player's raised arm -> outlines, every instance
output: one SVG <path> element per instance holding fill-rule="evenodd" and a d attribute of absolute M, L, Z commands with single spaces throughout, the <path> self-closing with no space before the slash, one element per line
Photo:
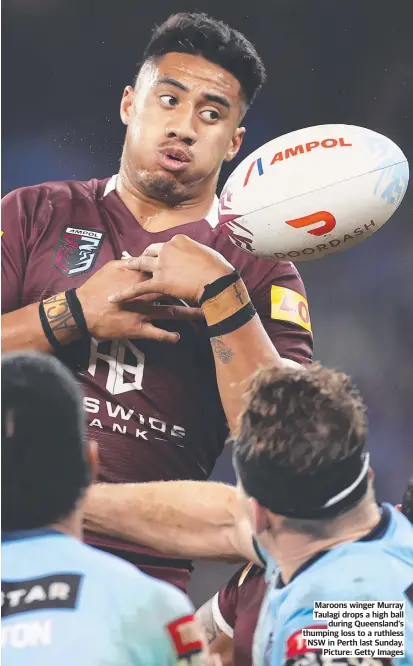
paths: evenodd
<path fill-rule="evenodd" d="M 39 302 L 24 306 L 25 275 L 32 246 L 39 241 L 39 222 L 35 225 L 33 221 L 35 210 L 38 219 L 42 220 L 42 209 L 49 210 L 45 186 L 22 188 L 7 195 L 2 202 L 2 351 L 9 352 L 25 348 L 48 353 L 59 353 L 62 347 L 82 338 L 114 339 L 122 337 L 144 338 L 173 343 L 178 341 L 180 335 L 156 327 L 151 322 L 156 319 L 173 319 L 190 318 L 199 316 L 195 309 L 176 306 L 156 306 L 147 301 L 130 304 L 127 309 L 109 303 L 108 297 L 116 283 L 120 289 L 145 278 L 140 274 L 132 274 L 126 269 L 123 261 L 110 261 L 80 286 L 43 298 L 39 289 Z M 43 283 L 47 283 L 46 274 Z"/>
<path fill-rule="evenodd" d="M 242 510 L 234 487 L 216 482 L 181 481 L 169 481 L 138 484 L 95 484 L 88 491 L 85 508 L 85 527 L 95 532 L 108 534 L 151 547 L 173 557 L 203 558 L 234 561 L 245 559 L 254 561 L 262 565 L 254 548 L 251 528 Z"/>
<path fill-rule="evenodd" d="M 22 307 L 24 279 L 30 251 L 30 238 L 32 234 L 32 218 L 29 210 L 38 209 L 42 207 L 41 197 L 37 188 L 23 188 L 6 195 L 1 201 L 2 219 L 2 260 L 1 264 L 2 306 L 2 352 L 13 351 L 19 349 L 34 349 L 47 353 L 52 352 L 53 349 L 44 333 L 39 315 L 39 304 L 37 303 Z M 66 334 L 67 342 L 77 339 L 76 332 L 77 328 L 72 320 L 66 322 Z"/>
<path fill-rule="evenodd" d="M 114 293 L 110 302 L 120 303 L 154 290 L 191 302 L 201 303 L 206 320 L 214 354 L 218 384 L 222 402 L 232 433 L 236 428 L 236 424 L 243 407 L 243 396 L 252 375 L 260 368 L 268 366 L 282 366 L 284 362 L 268 335 L 250 300 L 246 287 L 230 263 L 219 253 L 194 241 L 186 236 L 178 235 L 166 243 L 149 246 L 141 257 L 126 262 L 129 268 L 152 273 L 153 278 L 142 284 Z M 288 360 L 289 365 L 295 363 Z"/>

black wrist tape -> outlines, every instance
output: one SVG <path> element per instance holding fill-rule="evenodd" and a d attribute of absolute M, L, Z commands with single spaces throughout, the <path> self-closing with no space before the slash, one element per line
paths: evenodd
<path fill-rule="evenodd" d="M 217 295 L 230 285 L 235 283 L 241 278 L 240 274 L 238 270 L 234 270 L 233 272 L 227 275 L 221 277 L 216 280 L 212 283 L 205 286 L 203 294 L 200 300 L 201 305 L 206 301 L 211 298 Z"/>
<path fill-rule="evenodd" d="M 209 337 L 218 337 L 232 332 L 240 328 L 254 317 L 256 313 L 256 311 L 252 303 L 250 302 L 234 314 L 218 323 L 208 327 L 208 331 Z"/>
<path fill-rule="evenodd" d="M 66 291 L 65 296 L 70 310 L 74 320 L 77 326 L 81 332 L 83 337 L 90 337 L 86 321 L 84 316 L 82 307 L 80 302 L 76 294 L 76 290 L 73 288 Z"/>

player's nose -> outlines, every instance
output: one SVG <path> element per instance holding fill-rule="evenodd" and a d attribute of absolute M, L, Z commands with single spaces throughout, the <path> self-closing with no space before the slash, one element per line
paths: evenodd
<path fill-rule="evenodd" d="M 189 146 L 192 146 L 197 140 L 198 136 L 194 126 L 192 113 L 188 111 L 187 112 L 175 113 L 173 117 L 167 125 L 165 129 L 165 132 L 168 139 L 173 139 L 175 138 Z"/>

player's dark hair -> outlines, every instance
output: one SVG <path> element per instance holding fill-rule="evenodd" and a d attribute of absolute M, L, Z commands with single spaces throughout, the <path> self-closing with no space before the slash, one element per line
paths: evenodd
<path fill-rule="evenodd" d="M 242 440 L 246 457 L 263 458 L 263 464 L 275 464 L 291 468 L 298 474 L 313 473 L 339 460 L 344 460 L 356 450 L 363 450 L 367 427 L 364 403 L 359 394 L 354 388 L 349 377 L 343 373 L 315 364 L 306 369 L 272 368 L 259 372 L 253 379 L 247 398 L 247 406 L 241 421 Z"/>
<path fill-rule="evenodd" d="M 1 367 L 2 401 L 1 409 L 2 415 L 2 489 L 2 530 L 22 530 L 43 527 L 60 521 L 72 513 L 79 499 L 91 481 L 91 471 L 86 449 L 84 434 L 84 416 L 81 391 L 72 375 L 57 359 L 36 353 L 6 354 L 2 359 Z"/>
<path fill-rule="evenodd" d="M 402 501 L 401 510 L 403 514 L 407 517 L 413 525 L 413 475 L 409 481 L 408 485 L 404 493 Z"/>
<path fill-rule="evenodd" d="M 235 459 L 237 468 L 242 471 L 241 480 L 258 489 L 258 494 L 250 493 L 273 511 L 293 519 L 329 519 L 349 509 L 349 501 L 356 505 L 367 492 L 368 461 L 363 457 L 367 427 L 364 403 L 347 375 L 315 364 L 307 369 L 272 368 L 261 371 L 254 378 L 248 395 L 246 408 L 240 423 L 240 431 L 235 444 Z M 343 489 L 351 487 L 361 473 L 363 480 L 340 506 L 340 502 L 328 501 Z"/>
<path fill-rule="evenodd" d="M 156 27 L 149 43 L 144 52 L 144 61 L 151 59 L 157 59 L 171 52 L 179 52 L 194 55 L 198 55 L 213 63 L 217 64 L 230 73 L 239 81 L 247 105 L 249 106 L 265 81 L 265 68 L 253 45 L 246 38 L 243 34 L 220 21 L 214 19 L 203 13 L 179 13 L 171 16 L 161 25 Z"/>

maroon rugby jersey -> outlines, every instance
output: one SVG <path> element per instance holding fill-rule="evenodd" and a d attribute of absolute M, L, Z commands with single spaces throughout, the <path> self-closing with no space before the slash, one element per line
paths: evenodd
<path fill-rule="evenodd" d="M 237 666 L 252 666 L 252 653 L 253 639 L 260 610 L 266 590 L 265 569 L 254 564 L 250 564 L 237 571 L 227 584 L 215 595 L 212 606 L 214 619 L 219 628 L 227 635 L 233 639 L 233 664 Z"/>
<path fill-rule="evenodd" d="M 305 293 L 301 278 L 292 263 L 260 259 L 237 248 L 217 227 L 216 211 L 212 211 L 208 218 L 161 232 L 151 233 L 142 228 L 118 196 L 113 178 L 104 180 L 53 182 L 16 190 L 3 198 L 2 275 L 2 312 L 7 313 L 73 287 L 78 287 L 107 262 L 123 255 L 139 256 L 150 243 L 167 241 L 177 233 L 182 233 L 221 252 L 241 273 L 254 304 L 269 335 L 281 356 L 303 363 L 310 361 L 312 350 L 312 336 L 305 308 Z M 162 326 L 181 332 L 180 341 L 174 345 L 145 340 L 76 342 L 65 348 L 85 392 L 84 404 L 88 423 L 88 434 L 99 441 L 100 480 L 108 482 L 133 482 L 176 479 L 207 480 L 222 449 L 226 436 L 226 424 L 217 388 L 213 358 L 204 323 L 166 322 Z M 180 576 L 188 580 L 190 563 L 168 560 L 150 549 L 108 537 L 88 534 L 88 543 L 115 551 L 153 574 L 177 582 Z M 144 565 L 164 567 L 160 571 Z"/>

